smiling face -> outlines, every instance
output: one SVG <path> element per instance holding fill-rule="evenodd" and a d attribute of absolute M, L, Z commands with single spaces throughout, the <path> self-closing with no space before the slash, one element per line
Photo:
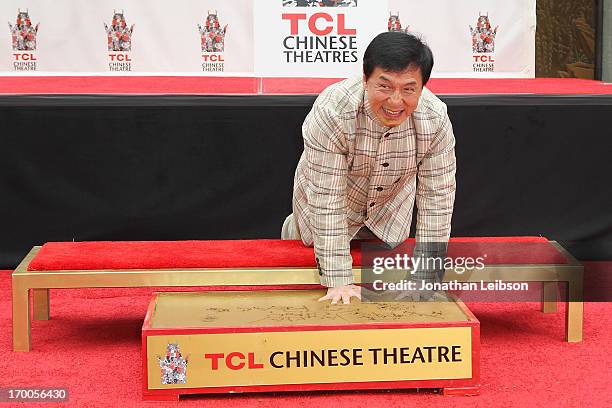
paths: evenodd
<path fill-rule="evenodd" d="M 402 123 L 416 110 L 423 87 L 422 82 L 422 76 L 420 68 L 410 67 L 403 71 L 399 72 L 394 72 L 386 71 L 379 67 L 376 67 L 368 79 L 364 78 L 367 97 L 371 108 L 380 122 L 385 126 L 392 127 L 398 126 Z"/>

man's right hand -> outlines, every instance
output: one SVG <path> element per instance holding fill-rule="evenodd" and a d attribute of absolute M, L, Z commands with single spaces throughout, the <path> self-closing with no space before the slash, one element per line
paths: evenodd
<path fill-rule="evenodd" d="M 354 296 L 361 300 L 361 288 L 355 285 L 342 285 L 344 286 L 332 287 L 328 288 L 327 294 L 324 296 L 318 299 L 319 301 L 330 300 L 331 298 L 331 304 L 337 304 L 341 298 L 344 304 L 349 304 L 352 296 Z"/>

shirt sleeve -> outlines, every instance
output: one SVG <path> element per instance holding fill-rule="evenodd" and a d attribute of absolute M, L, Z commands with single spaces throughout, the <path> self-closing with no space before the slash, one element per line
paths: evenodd
<path fill-rule="evenodd" d="M 444 257 L 451 228 L 451 220 L 453 211 L 456 187 L 455 175 L 456 171 L 455 142 L 452 126 L 445 105 L 438 129 L 434 135 L 429 150 L 424 156 L 418 168 L 418 179 L 416 195 L 417 214 L 416 229 L 416 244 L 414 257 Z M 433 277 L 428 275 L 431 271 L 423 271 L 424 275 L 416 277 L 426 279 Z"/>
<path fill-rule="evenodd" d="M 352 260 L 350 253 L 350 239 L 348 235 L 347 210 L 347 151 L 346 140 L 343 134 L 340 120 L 334 112 L 327 108 L 316 105 L 306 119 L 303 126 L 304 149 L 307 165 L 308 186 L 306 191 L 316 259 L 319 270 L 321 284 L 328 287 L 334 287 L 353 283 Z"/>

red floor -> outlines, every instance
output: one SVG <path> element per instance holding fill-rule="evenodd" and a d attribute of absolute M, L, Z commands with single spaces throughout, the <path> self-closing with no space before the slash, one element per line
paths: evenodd
<path fill-rule="evenodd" d="M 385 408 L 418 406 L 429 407 L 587 407 L 592 408 L 612 406 L 610 387 L 612 383 L 612 303 L 586 303 L 585 307 L 584 342 L 571 344 L 564 342 L 564 317 L 563 308 L 554 314 L 541 314 L 536 303 L 475 303 L 468 305 L 481 323 L 482 354 L 481 359 L 481 395 L 477 397 L 444 397 L 431 390 L 282 393 L 186 397 L 178 403 L 141 403 L 140 331 L 151 289 L 101 289 L 57 290 L 52 292 L 52 321 L 35 321 L 32 328 L 33 350 L 28 353 L 15 353 L 11 351 L 10 271 L 0 271 L 0 387 L 15 386 L 64 386 L 69 388 L 70 404 L 43 404 L 39 406 L 134 407 L 183 406 L 248 407 L 302 407 L 319 406 Z M 588 262 L 587 273 L 612 273 L 612 262 Z M 0 403 L 0 407 L 11 405 Z"/>
<path fill-rule="evenodd" d="M 101 94 L 162 95 L 243 94 L 317 94 L 326 87 L 340 79 L 292 78 L 219 77 L 174 77 L 170 76 L 150 77 L 110 77 L 106 76 L 58 77 L 23 76 L 15 77 L 0 76 L 0 95 Z M 428 83 L 428 87 L 437 94 L 526 94 L 607 95 L 612 94 L 612 86 L 598 81 L 568 78 L 564 79 L 547 78 L 525 79 L 450 79 L 434 78 Z"/>

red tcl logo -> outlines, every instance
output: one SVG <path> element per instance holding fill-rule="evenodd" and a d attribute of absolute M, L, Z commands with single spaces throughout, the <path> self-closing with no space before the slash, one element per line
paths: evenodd
<path fill-rule="evenodd" d="M 224 62 L 224 58 L 223 55 L 219 55 L 211 54 L 213 55 L 204 54 L 202 55 L 203 61 L 220 62 Z"/>
<path fill-rule="evenodd" d="M 113 61 L 131 62 L 130 56 L 127 54 L 108 54 L 112 62 Z"/>
<path fill-rule="evenodd" d="M 228 369 L 235 370 L 239 370 L 244 368 L 249 369 L 259 369 L 264 368 L 264 364 L 255 362 L 255 353 L 250 352 L 246 355 L 240 352 L 231 352 L 226 355 L 223 353 L 215 353 L 205 354 L 204 357 L 211 360 L 211 370 L 219 370 L 220 360 Z"/>
<path fill-rule="evenodd" d="M 35 61 L 37 60 L 34 54 L 28 54 L 24 53 L 20 54 L 15 53 L 13 55 L 18 62 L 20 59 L 24 61 Z"/>
<path fill-rule="evenodd" d="M 321 36 L 331 34 L 334 28 L 334 16 L 327 13 L 318 12 L 309 17 L 304 13 L 284 13 L 281 19 L 290 21 L 290 35 L 299 35 L 300 21 L 307 21 L 308 28 L 310 32 L 316 35 Z M 344 14 L 338 14 L 335 23 L 337 30 L 337 35 L 356 35 L 356 29 L 346 27 L 345 16 Z"/>
<path fill-rule="evenodd" d="M 474 61 L 475 62 L 483 62 L 483 63 L 487 62 L 491 62 L 491 63 L 495 62 L 493 58 L 491 56 L 483 55 L 473 55 Z"/>

